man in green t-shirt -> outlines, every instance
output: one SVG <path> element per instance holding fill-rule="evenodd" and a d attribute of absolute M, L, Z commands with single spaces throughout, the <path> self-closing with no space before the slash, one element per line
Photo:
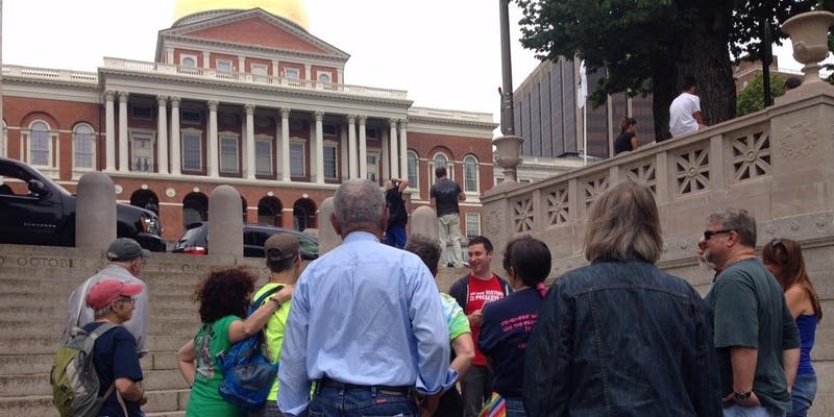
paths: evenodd
<path fill-rule="evenodd" d="M 705 260 L 719 272 L 704 301 L 713 318 L 714 340 L 718 356 L 724 406 L 724 416 L 763 416 L 778 415 L 791 410 L 791 399 L 789 391 L 795 377 L 799 358 L 800 336 L 780 286 L 755 255 L 756 220 L 744 209 L 729 209 L 708 216 L 703 237 L 699 243 Z"/>
<path fill-rule="evenodd" d="M 298 240 L 293 235 L 281 233 L 271 236 L 264 245 L 266 264 L 270 271 L 270 281 L 265 285 L 254 295 L 253 300 L 258 298 L 267 291 L 279 286 L 291 288 L 297 280 L 300 273 L 302 264 Z M 267 353 L 272 363 L 279 363 L 285 328 L 291 305 L 291 301 L 281 305 L 268 320 L 264 328 Z M 279 385 L 278 377 L 274 382 L 266 404 L 263 408 L 249 413 L 250 417 L 282 416 L 277 404 Z"/>

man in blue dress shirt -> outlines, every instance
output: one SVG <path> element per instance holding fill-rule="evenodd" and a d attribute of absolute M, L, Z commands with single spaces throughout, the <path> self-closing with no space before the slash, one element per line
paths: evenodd
<path fill-rule="evenodd" d="M 351 180 L 341 184 L 334 197 L 334 213 L 329 220 L 343 240 L 341 245 L 307 266 L 296 286 L 286 328 L 279 373 L 279 407 L 285 416 L 299 416 L 309 412 L 317 415 L 358 417 L 365 415 L 387 416 L 402 415 L 417 415 L 418 406 L 414 401 L 414 392 L 427 397 L 423 404 L 436 404 L 443 390 L 453 383 L 455 375 L 448 372 L 449 356 L 448 333 L 437 288 L 431 273 L 417 255 L 381 243 L 380 239 L 387 223 L 384 195 L 378 185 L 366 180 Z"/>

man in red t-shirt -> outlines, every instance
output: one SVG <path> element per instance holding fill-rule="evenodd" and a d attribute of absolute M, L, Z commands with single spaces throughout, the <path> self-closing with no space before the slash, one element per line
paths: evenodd
<path fill-rule="evenodd" d="M 511 290 L 508 282 L 495 274 L 491 270 L 491 263 L 493 252 L 493 246 L 489 239 L 482 236 L 476 236 L 469 239 L 468 252 L 468 258 L 471 272 L 454 283 L 450 289 L 449 294 L 456 299 L 468 317 L 473 340 L 477 341 L 482 319 L 482 308 L 486 303 L 500 299 L 507 295 Z M 484 356 L 475 344 L 475 357 L 468 373 L 461 379 L 462 393 L 464 404 L 464 417 L 477 417 L 485 402 L 492 393 L 492 376 Z"/>

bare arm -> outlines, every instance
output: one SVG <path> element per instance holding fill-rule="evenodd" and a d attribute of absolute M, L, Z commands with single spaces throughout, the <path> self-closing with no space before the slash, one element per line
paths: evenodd
<path fill-rule="evenodd" d="M 466 200 L 466 196 L 464 192 L 462 190 L 458 195 L 458 200 L 460 201 L 464 201 Z"/>
<path fill-rule="evenodd" d="M 699 128 L 700 129 L 707 126 L 704 121 L 702 115 L 701 111 L 698 111 L 693 114 L 693 118 L 698 122 Z"/>
<path fill-rule="evenodd" d="M 797 374 L 798 366 L 800 358 L 800 351 L 799 347 L 794 349 L 783 350 L 783 360 L 788 390 L 789 393 L 792 392 L 792 386 L 795 380 Z"/>
<path fill-rule="evenodd" d="M 408 179 L 396 179 L 394 180 L 398 182 L 398 191 L 401 193 L 408 187 L 409 183 Z"/>
<path fill-rule="evenodd" d="M 631 143 L 631 147 L 632 151 L 637 150 L 639 145 L 637 144 L 639 143 L 636 134 L 633 136 L 632 137 L 630 143 Z"/>
<path fill-rule="evenodd" d="M 193 340 L 191 340 L 183 346 L 177 353 L 177 360 L 179 369 L 184 379 L 185 379 L 189 386 L 193 386 L 196 376 L 196 366 L 195 361 L 196 357 L 196 353 Z"/>
<path fill-rule="evenodd" d="M 752 391 L 757 363 L 758 350 L 755 348 L 737 346 L 730 348 L 731 361 L 733 376 L 733 392 L 748 391 Z M 747 400 L 742 401 L 734 400 L 744 406 L 760 405 L 760 401 L 754 392 Z M 732 392 L 729 399 L 734 399 Z"/>
<path fill-rule="evenodd" d="M 455 354 L 455 358 L 450 365 L 450 367 L 458 372 L 458 382 L 467 373 L 471 365 L 475 355 L 474 350 L 474 343 L 470 334 L 466 333 L 459 336 L 452 341 L 452 348 Z"/>
<path fill-rule="evenodd" d="M 278 304 L 273 301 L 268 301 L 260 307 L 249 317 L 245 320 L 236 320 L 229 325 L 228 336 L 231 343 L 235 343 L 253 335 L 262 330 L 268 320 L 278 308 Z M 292 286 L 286 286 L 269 298 L 276 299 L 282 304 L 291 299 L 293 290 Z"/>
<path fill-rule="evenodd" d="M 794 320 L 804 313 L 813 313 L 813 308 L 807 293 L 800 285 L 794 285 L 785 292 L 785 298 Z"/>
<path fill-rule="evenodd" d="M 136 402 L 140 402 L 144 401 L 145 391 L 142 386 L 141 382 L 135 382 L 128 378 L 119 378 L 115 380 L 116 389 L 121 396 L 128 401 Z"/>
<path fill-rule="evenodd" d="M 467 317 L 470 327 L 471 328 L 476 327 L 474 328 L 479 328 L 483 322 L 483 318 L 482 309 L 479 309 L 474 311 L 469 315 Z"/>

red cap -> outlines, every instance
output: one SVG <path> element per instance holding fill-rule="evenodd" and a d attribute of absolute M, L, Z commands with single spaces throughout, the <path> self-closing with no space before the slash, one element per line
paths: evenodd
<path fill-rule="evenodd" d="M 140 294 L 144 289 L 143 284 L 128 284 L 116 279 L 106 279 L 94 285 L 87 296 L 86 301 L 89 306 L 94 310 L 98 310 L 107 306 L 120 297 L 133 297 Z"/>

